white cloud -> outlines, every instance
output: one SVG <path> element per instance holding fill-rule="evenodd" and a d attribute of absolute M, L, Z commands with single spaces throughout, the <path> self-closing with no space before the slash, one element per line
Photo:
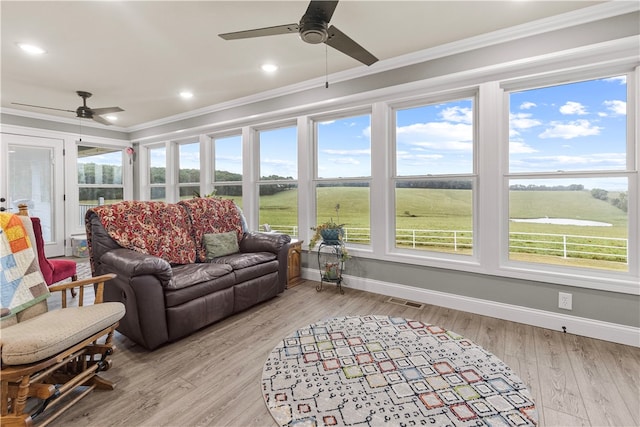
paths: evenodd
<path fill-rule="evenodd" d="M 609 115 L 626 115 L 626 103 L 625 101 L 617 100 L 607 100 L 603 102 L 603 104 L 611 114 Z"/>
<path fill-rule="evenodd" d="M 537 106 L 538 105 L 532 102 L 523 102 L 519 107 L 519 109 L 524 110 L 526 110 Z"/>
<path fill-rule="evenodd" d="M 624 168 L 626 161 L 625 153 L 597 153 L 597 154 L 574 156 L 561 155 L 532 157 L 527 159 L 522 159 L 522 163 L 530 165 L 534 169 L 536 164 L 539 169 L 547 170 L 551 169 L 564 170 L 591 169 Z"/>
<path fill-rule="evenodd" d="M 509 150 L 510 154 L 513 154 L 532 153 L 539 151 L 523 142 L 517 141 L 510 141 L 509 146 Z"/>
<path fill-rule="evenodd" d="M 472 109 L 468 108 L 464 108 L 455 106 L 453 107 L 446 108 L 439 113 L 439 114 L 445 121 L 459 123 L 471 124 L 473 118 L 472 113 Z"/>
<path fill-rule="evenodd" d="M 417 123 L 402 127 L 398 127 L 397 132 L 398 142 L 410 144 L 423 141 L 471 141 L 473 136 L 473 130 L 472 125 L 460 123 L 455 124 L 447 122 L 430 122 L 428 123 Z"/>
<path fill-rule="evenodd" d="M 371 153 L 370 149 L 353 150 L 349 150 L 325 149 L 327 150 L 322 150 L 323 153 L 331 155 L 347 156 L 348 155 L 370 155 Z"/>
<path fill-rule="evenodd" d="M 472 151 L 472 143 L 463 141 L 425 141 L 421 142 L 414 142 L 410 144 L 414 146 L 425 149 L 433 150 L 446 151 Z"/>
<path fill-rule="evenodd" d="M 514 114 L 510 114 L 510 129 L 527 129 L 543 124 L 539 120 L 531 118 L 533 114 L 527 113 L 518 113 Z"/>
<path fill-rule="evenodd" d="M 398 153 L 396 157 L 401 160 L 415 160 L 413 161 L 422 160 L 439 160 L 445 157 L 441 154 L 420 154 L 405 152 L 401 152 L 403 153 Z M 422 162 L 419 163 L 422 164 Z"/>
<path fill-rule="evenodd" d="M 585 106 L 580 103 L 572 101 L 567 101 L 564 105 L 559 108 L 560 113 L 564 115 L 584 115 L 588 114 L 586 110 Z"/>
<path fill-rule="evenodd" d="M 331 161 L 337 164 L 356 165 L 360 165 L 360 161 L 357 160 L 352 158 L 344 157 L 340 157 L 336 158 L 332 158 Z"/>
<path fill-rule="evenodd" d="M 554 121 L 550 122 L 551 127 L 547 129 L 538 136 L 541 138 L 553 138 L 572 139 L 577 137 L 599 135 L 602 128 L 597 126 L 593 126 L 588 120 L 575 120 L 577 121 L 566 122 Z"/>
<path fill-rule="evenodd" d="M 626 83 L 626 75 L 620 75 L 622 76 L 618 76 L 614 77 L 605 79 L 603 80 L 607 82 L 617 83 L 621 85 L 627 84 Z"/>

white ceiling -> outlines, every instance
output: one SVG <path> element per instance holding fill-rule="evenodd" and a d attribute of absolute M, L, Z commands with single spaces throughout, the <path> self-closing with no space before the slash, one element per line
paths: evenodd
<path fill-rule="evenodd" d="M 216 36 L 221 33 L 297 22 L 308 7 L 306 1 L 45 1 L 2 1 L 1 6 L 1 103 L 3 112 L 22 114 L 38 113 L 73 119 L 74 114 L 12 105 L 16 102 L 73 110 L 82 103 L 74 91 L 81 90 L 93 92 L 87 104 L 93 108 L 120 106 L 126 111 L 117 114 L 116 127 L 126 129 L 205 107 L 321 77 L 326 74 L 325 45 L 308 45 L 293 34 L 240 40 L 226 41 Z M 375 1 L 341 0 L 330 22 L 382 60 L 370 67 L 382 67 L 388 59 L 597 4 L 602 1 Z M 331 48 L 326 48 L 329 74 L 366 66 Z M 48 52 L 38 57 L 27 55 L 16 46 L 21 42 L 38 44 Z M 278 64 L 280 69 L 269 76 L 260 70 L 260 65 L 268 61 Z M 190 100 L 182 100 L 177 94 L 186 88 L 196 95 Z"/>

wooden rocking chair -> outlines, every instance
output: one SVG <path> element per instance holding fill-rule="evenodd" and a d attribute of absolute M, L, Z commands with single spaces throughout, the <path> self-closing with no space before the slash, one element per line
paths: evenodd
<path fill-rule="evenodd" d="M 0 426 L 28 426 L 33 424 L 46 425 L 94 389 L 114 389 L 114 384 L 98 376 L 98 372 L 110 369 L 111 363 L 110 357 L 115 347 L 112 341 L 114 332 L 126 310 L 121 303 L 102 303 L 104 283 L 116 276 L 110 274 L 49 287 L 50 292 L 61 292 L 61 309 L 48 311 L 46 299 L 18 313 L 0 324 L 1 397 L 0 406 Z M 77 306 L 67 307 L 66 290 L 79 287 Z M 85 286 L 95 285 L 95 299 L 93 305 L 84 305 Z M 33 233 L 29 229 L 30 221 L 22 220 L 28 233 Z M 56 406 L 43 417 L 44 411 L 49 405 Z"/>

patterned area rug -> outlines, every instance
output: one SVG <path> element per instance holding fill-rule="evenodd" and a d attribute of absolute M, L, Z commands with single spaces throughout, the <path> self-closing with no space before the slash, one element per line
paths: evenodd
<path fill-rule="evenodd" d="M 76 272 L 77 274 L 78 279 L 86 279 L 91 277 L 92 276 L 91 271 L 90 264 L 87 260 L 86 262 L 77 262 Z"/>
<path fill-rule="evenodd" d="M 487 426 L 526 426 L 537 425 L 538 416 L 531 395 L 521 380 L 497 357 L 462 336 L 436 326 L 399 318 L 383 316 L 354 316 L 329 319 L 300 329 L 283 339 L 272 351 L 263 367 L 262 384 L 265 403 L 278 425 L 314 426 L 349 425 L 377 426 L 382 425 Z"/>

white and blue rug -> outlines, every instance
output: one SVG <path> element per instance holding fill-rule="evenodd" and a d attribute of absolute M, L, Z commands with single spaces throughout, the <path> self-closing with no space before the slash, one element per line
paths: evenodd
<path fill-rule="evenodd" d="M 264 365 L 262 379 L 263 394 L 267 407 L 278 425 L 327 426 L 431 425 L 436 426 L 537 426 L 537 413 L 531 395 L 521 380 L 497 357 L 462 336 L 436 326 L 406 319 L 383 316 L 351 316 L 321 321 L 298 330 L 286 337 L 274 348 Z"/>

